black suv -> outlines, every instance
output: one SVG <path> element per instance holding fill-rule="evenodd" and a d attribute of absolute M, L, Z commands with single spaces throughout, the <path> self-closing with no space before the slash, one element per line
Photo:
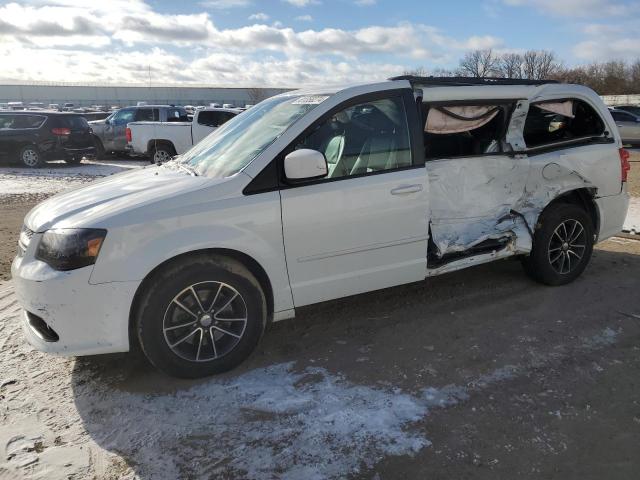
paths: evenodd
<path fill-rule="evenodd" d="M 18 161 L 21 165 L 33 168 L 42 166 L 45 161 L 62 159 L 71 164 L 79 164 L 83 156 L 95 156 L 95 148 L 91 129 L 85 118 L 79 114 L 58 112 L 40 111 L 15 111 L 6 113 L 0 113 L 0 158 L 10 161 Z"/>

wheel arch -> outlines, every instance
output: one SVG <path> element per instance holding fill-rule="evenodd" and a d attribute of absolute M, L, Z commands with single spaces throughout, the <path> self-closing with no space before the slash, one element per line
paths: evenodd
<path fill-rule="evenodd" d="M 556 197 L 544 207 L 537 219 L 541 218 L 544 213 L 558 204 L 571 204 L 576 205 L 584 209 L 591 219 L 596 237 L 598 236 L 600 229 L 600 215 L 599 210 L 595 202 L 596 189 L 594 188 L 583 187 L 564 192 Z"/>
<path fill-rule="evenodd" d="M 148 141 L 147 146 L 147 152 L 149 153 L 156 147 L 160 145 L 168 147 L 174 152 L 175 155 L 176 151 L 176 150 L 175 146 L 171 140 L 163 139 L 153 139 Z"/>
<path fill-rule="evenodd" d="M 250 271 L 255 276 L 263 290 L 267 303 L 267 322 L 271 321 L 274 310 L 274 298 L 272 284 L 264 268 L 252 257 L 240 251 L 226 248 L 212 248 L 191 251 L 180 254 L 164 261 L 152 269 L 144 278 L 136 290 L 130 307 L 129 316 L 129 341 L 130 349 L 139 343 L 135 331 L 135 319 L 137 315 L 137 311 L 143 293 L 153 279 L 154 276 L 164 269 L 187 258 L 202 255 L 215 255 L 230 258 L 240 263 Z"/>
<path fill-rule="evenodd" d="M 100 145 L 103 150 L 104 148 L 104 143 L 101 138 L 101 137 L 94 133 L 91 134 L 94 142 L 94 145 Z"/>

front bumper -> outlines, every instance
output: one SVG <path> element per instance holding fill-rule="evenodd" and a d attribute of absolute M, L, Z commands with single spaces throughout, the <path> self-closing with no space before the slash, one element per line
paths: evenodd
<path fill-rule="evenodd" d="M 130 307 L 139 282 L 115 282 L 91 285 L 89 281 L 93 266 L 66 272 L 55 271 L 45 263 L 35 259 L 31 254 L 38 239 L 36 234 L 24 254 L 16 257 L 13 262 L 11 271 L 17 299 L 23 309 L 22 316 L 22 326 L 26 339 L 37 349 L 48 353 L 77 356 L 129 351 L 129 321 Z M 50 329 L 55 334 L 47 335 L 46 329 Z"/>

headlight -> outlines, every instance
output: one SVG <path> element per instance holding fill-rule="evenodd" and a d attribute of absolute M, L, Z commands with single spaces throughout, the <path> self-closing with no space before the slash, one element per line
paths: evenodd
<path fill-rule="evenodd" d="M 46 263 L 56 270 L 65 271 L 79 268 L 94 264 L 96 260 L 107 232 L 102 229 L 54 229 L 45 231 L 38 245 L 35 256 L 38 259 Z"/>

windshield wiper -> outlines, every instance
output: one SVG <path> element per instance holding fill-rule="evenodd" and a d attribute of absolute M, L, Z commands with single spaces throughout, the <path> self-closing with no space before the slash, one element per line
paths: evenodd
<path fill-rule="evenodd" d="M 176 166 L 181 169 L 193 176 L 199 176 L 197 172 L 193 167 L 187 166 L 189 164 L 185 164 L 178 162 L 176 162 Z"/>
<path fill-rule="evenodd" d="M 200 176 L 195 169 L 189 165 L 178 161 L 174 157 L 174 159 L 168 161 L 158 165 L 171 169 L 180 169 L 184 171 L 193 176 Z"/>

